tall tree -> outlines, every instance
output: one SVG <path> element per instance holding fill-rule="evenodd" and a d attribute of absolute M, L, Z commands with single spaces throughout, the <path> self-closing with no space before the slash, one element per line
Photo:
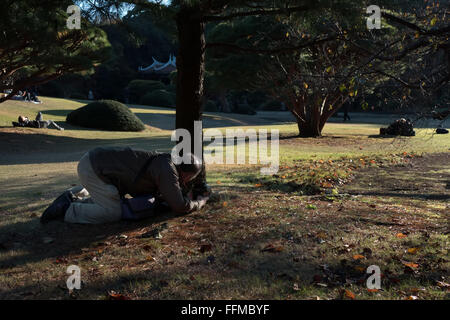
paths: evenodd
<path fill-rule="evenodd" d="M 0 99 L 0 103 L 11 98 L 20 90 L 26 87 L 41 84 L 57 78 L 66 73 L 73 73 L 92 69 L 94 65 L 103 61 L 108 55 L 110 47 L 104 32 L 100 29 L 93 26 L 86 20 L 82 20 L 81 29 L 67 29 L 67 20 L 69 16 L 66 11 L 73 1 L 48 0 L 44 1 L 34 0 L 4 0 L 0 12 L 0 70 L 0 91 L 12 90 L 7 96 Z"/>
<path fill-rule="evenodd" d="M 211 22 L 230 21 L 252 16 L 257 17 L 267 16 L 278 17 L 293 17 L 297 19 L 302 19 L 313 12 L 320 12 L 326 9 L 337 16 L 346 18 L 350 15 L 359 15 L 365 23 L 365 10 L 371 4 L 365 1 L 357 2 L 349 0 L 334 1 L 330 0 L 257 0 L 246 2 L 235 0 L 173 0 L 166 12 L 175 17 L 178 33 L 179 50 L 177 60 L 178 75 L 177 84 L 177 98 L 176 127 L 187 129 L 193 134 L 194 122 L 202 119 L 201 109 L 203 102 L 205 66 L 205 54 L 207 48 L 219 48 L 241 52 L 257 54 L 276 54 L 297 51 L 322 43 L 338 39 L 340 35 L 334 34 L 318 35 L 318 37 L 297 39 L 296 44 L 287 48 L 277 47 L 269 42 L 267 46 L 262 48 L 250 41 L 246 46 L 237 45 L 233 43 L 206 43 L 205 38 L 206 24 Z M 390 13 L 385 12 L 387 19 L 410 30 L 414 30 L 425 38 L 423 43 L 412 44 L 393 56 L 399 58 L 420 47 L 430 46 L 426 42 L 429 36 L 435 36 L 448 34 L 448 25 L 436 30 L 426 28 L 419 22 L 410 22 L 391 13 L 402 5 L 410 8 L 412 3 L 424 3 L 418 0 L 412 0 L 407 2 L 399 0 L 380 0 L 378 5 L 386 5 Z M 367 48 L 360 44 L 356 34 L 354 39 L 355 45 L 360 45 L 362 53 L 365 49 L 367 57 L 365 65 L 383 55 L 395 46 L 386 44 L 381 48 L 374 46 Z M 137 0 L 123 1 L 144 7 L 161 9 L 163 1 Z M 405 39 L 399 38 L 394 44 L 405 44 Z M 310 23 L 319 24 L 323 22 L 319 19 Z M 110 1 L 110 5 L 116 5 L 118 1 Z M 205 180 L 203 174 L 200 178 L 200 182 Z M 107 0 L 97 0 L 103 3 Z"/>

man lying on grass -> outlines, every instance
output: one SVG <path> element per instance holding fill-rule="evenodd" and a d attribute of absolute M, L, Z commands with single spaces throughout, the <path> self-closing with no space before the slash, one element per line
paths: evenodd
<path fill-rule="evenodd" d="M 194 154 L 189 154 L 187 158 L 191 159 L 191 163 L 174 164 L 170 154 L 145 151 L 128 148 L 97 148 L 85 154 L 78 163 L 78 174 L 82 187 L 77 187 L 67 190 L 61 195 L 46 209 L 41 217 L 41 222 L 46 223 L 52 220 L 63 220 L 70 223 L 98 224 L 122 220 L 124 213 L 122 202 L 126 194 L 134 197 L 154 195 L 156 200 L 156 211 L 166 204 L 173 211 L 179 213 L 188 213 L 200 209 L 205 205 L 208 198 L 200 196 L 194 201 L 191 196 L 184 195 L 182 188 L 186 191 L 187 186 L 200 172 L 202 168 L 201 162 Z"/>

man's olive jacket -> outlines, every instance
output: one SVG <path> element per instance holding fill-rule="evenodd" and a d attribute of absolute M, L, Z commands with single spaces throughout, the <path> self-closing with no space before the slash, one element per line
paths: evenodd
<path fill-rule="evenodd" d="M 199 205 L 199 201 L 193 201 L 183 195 L 179 182 L 179 176 L 170 154 L 139 150 L 134 150 L 130 148 L 119 148 L 109 147 L 107 148 L 97 148 L 90 151 L 89 156 L 94 172 L 106 183 L 116 186 L 122 196 L 128 194 L 134 197 L 151 194 L 157 196 L 159 193 L 169 205 L 173 211 L 180 213 L 190 212 L 198 209 Z M 142 172 L 142 170 L 149 160 L 151 161 L 146 170 Z"/>

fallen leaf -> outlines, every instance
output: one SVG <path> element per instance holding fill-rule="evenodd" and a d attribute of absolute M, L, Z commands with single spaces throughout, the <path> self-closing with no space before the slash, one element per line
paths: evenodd
<path fill-rule="evenodd" d="M 356 260 L 364 259 L 366 258 L 362 255 L 356 254 L 358 255 L 353 255 L 353 259 Z"/>
<path fill-rule="evenodd" d="M 450 284 L 447 283 L 442 281 L 436 281 L 436 283 L 439 287 L 444 288 L 450 288 Z"/>
<path fill-rule="evenodd" d="M 412 296 L 408 296 L 405 300 L 416 300 L 420 299 L 416 296 L 410 295 Z"/>
<path fill-rule="evenodd" d="M 60 264 L 67 263 L 68 261 L 67 259 L 63 258 L 57 258 L 54 263 L 56 264 Z"/>
<path fill-rule="evenodd" d="M 404 265 L 410 268 L 418 268 L 419 265 L 415 263 L 411 262 L 403 262 Z"/>
<path fill-rule="evenodd" d="M 424 288 L 411 288 L 410 291 L 411 293 L 416 294 L 420 291 L 426 292 L 425 291 L 427 290 Z"/>
<path fill-rule="evenodd" d="M 355 270 L 359 272 L 365 272 L 366 271 L 364 267 L 360 266 L 355 266 Z"/>
<path fill-rule="evenodd" d="M 119 293 L 116 293 L 115 291 L 111 291 L 107 294 L 109 294 L 109 299 L 112 300 L 131 300 L 130 298 L 126 296 Z"/>
<path fill-rule="evenodd" d="M 398 238 L 405 238 L 408 236 L 402 233 L 397 233 L 396 236 Z"/>
<path fill-rule="evenodd" d="M 408 251 L 407 252 L 411 254 L 416 254 L 419 249 L 420 248 L 410 248 L 406 250 Z"/>
<path fill-rule="evenodd" d="M 349 290 L 347 289 L 345 289 L 345 296 L 353 300 L 355 299 L 355 294 Z"/>
<path fill-rule="evenodd" d="M 377 292 L 380 290 L 378 289 L 367 289 L 367 291 L 372 293 Z"/>
<path fill-rule="evenodd" d="M 275 253 L 283 251 L 283 246 L 279 245 L 268 244 L 260 251 L 264 252 L 268 252 Z"/>

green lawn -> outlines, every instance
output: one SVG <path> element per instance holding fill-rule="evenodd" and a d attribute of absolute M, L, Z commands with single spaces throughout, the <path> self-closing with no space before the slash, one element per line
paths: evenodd
<path fill-rule="evenodd" d="M 204 128 L 280 129 L 280 172 L 274 176 L 260 176 L 259 165 L 208 165 L 208 180 L 216 194 L 204 210 L 185 216 L 167 215 L 139 223 L 120 223 L 102 226 L 68 225 L 56 222 L 42 227 L 38 218 L 47 205 L 63 190 L 77 183 L 76 164 L 85 151 L 100 145 L 116 145 L 169 151 L 173 145 L 170 136 L 174 121 L 174 110 L 141 106 L 130 106 L 148 127 L 143 133 L 129 133 L 88 130 L 64 124 L 66 114 L 85 103 L 63 99 L 43 98 L 43 105 L 12 101 L 0 104 L 0 247 L 0 298 L 21 299 L 66 299 L 70 298 L 105 299 L 114 291 L 133 299 L 352 299 L 383 299 L 449 299 L 448 225 L 450 169 L 449 160 L 450 140 L 448 135 L 433 135 L 432 128 L 417 129 L 417 136 L 412 138 L 376 138 L 380 124 L 388 125 L 392 117 L 358 115 L 350 125 L 335 119 L 325 127 L 323 138 L 303 139 L 295 137 L 297 128 L 287 113 L 261 113 L 254 117 L 233 114 L 207 113 L 204 120 Z M 64 131 L 9 127 L 19 114 L 33 116 L 41 110 L 45 119 L 55 120 L 64 127 Z M 82 290 L 71 293 L 65 288 L 66 267 L 73 264 L 80 266 L 82 273 Z M 383 274 L 381 291 L 371 292 L 365 286 L 366 268 L 372 264 L 379 265 Z M 145 238 L 141 235 L 157 227 L 161 228 L 162 239 Z"/>

